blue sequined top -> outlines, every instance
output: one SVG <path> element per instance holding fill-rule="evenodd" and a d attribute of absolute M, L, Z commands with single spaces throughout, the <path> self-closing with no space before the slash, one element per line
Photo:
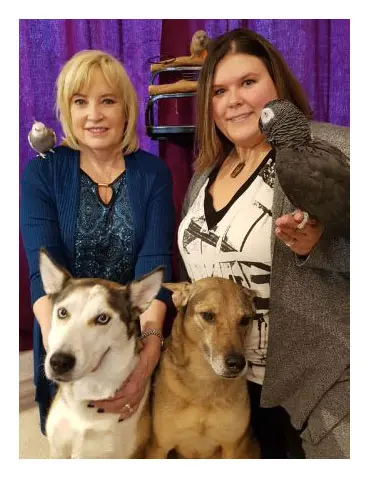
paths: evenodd
<path fill-rule="evenodd" d="M 108 279 L 123 284 L 134 279 L 133 240 L 133 228 L 132 211 L 129 200 L 126 182 L 126 175 L 124 171 L 111 185 L 113 194 L 109 203 L 105 204 L 100 197 L 97 184 L 81 169 L 80 182 L 80 201 L 77 219 L 76 234 L 75 275 L 79 277 L 90 277 Z"/>

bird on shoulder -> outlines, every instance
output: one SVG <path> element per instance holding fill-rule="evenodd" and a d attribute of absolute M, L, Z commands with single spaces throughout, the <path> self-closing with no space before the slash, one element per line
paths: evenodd
<path fill-rule="evenodd" d="M 28 135 L 28 141 L 31 148 L 37 152 L 42 158 L 46 157 L 46 153 L 50 151 L 54 153 L 53 149 L 56 143 L 56 134 L 51 128 L 47 128 L 43 123 L 35 120 Z"/>

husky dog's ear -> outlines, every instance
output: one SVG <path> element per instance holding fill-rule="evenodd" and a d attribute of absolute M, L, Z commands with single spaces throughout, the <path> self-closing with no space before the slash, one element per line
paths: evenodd
<path fill-rule="evenodd" d="M 159 267 L 154 269 L 151 273 L 147 274 L 140 279 L 129 284 L 128 288 L 130 296 L 130 300 L 133 308 L 137 308 L 140 314 L 144 312 L 148 308 L 152 301 L 156 296 L 161 288 L 164 275 L 164 267 Z"/>
<path fill-rule="evenodd" d="M 44 289 L 47 294 L 54 294 L 59 292 L 63 287 L 67 279 L 71 277 L 69 273 L 62 268 L 53 261 L 47 252 L 45 248 L 41 248 L 39 253 L 40 269 L 40 273 Z"/>
<path fill-rule="evenodd" d="M 177 309 L 181 308 L 186 306 L 192 289 L 192 284 L 188 282 L 182 282 L 178 283 L 164 283 L 163 286 L 169 290 L 173 291 L 172 300 Z"/>

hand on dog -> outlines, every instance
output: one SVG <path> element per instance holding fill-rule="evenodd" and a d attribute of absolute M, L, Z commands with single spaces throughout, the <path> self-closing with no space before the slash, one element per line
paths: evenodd
<path fill-rule="evenodd" d="M 113 397 L 105 400 L 93 401 L 91 403 L 97 410 L 102 410 L 106 413 L 115 413 L 120 415 L 119 420 L 127 419 L 136 412 L 144 395 L 147 383 L 153 372 L 158 362 L 160 355 L 160 343 L 156 341 L 147 341 L 139 356 L 139 361 L 137 366 L 124 382 L 120 388 Z M 157 339 L 157 337 L 152 338 Z"/>
<path fill-rule="evenodd" d="M 308 220 L 303 229 L 297 229 L 297 227 L 303 220 L 303 212 L 299 210 L 294 215 L 290 214 L 279 217 L 275 222 L 276 226 L 275 233 L 277 237 L 281 240 L 295 253 L 302 256 L 308 255 L 319 241 L 323 231 L 323 226 L 312 219 Z"/>

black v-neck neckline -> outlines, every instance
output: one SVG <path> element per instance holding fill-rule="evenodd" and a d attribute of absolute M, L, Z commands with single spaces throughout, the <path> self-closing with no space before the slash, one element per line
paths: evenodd
<path fill-rule="evenodd" d="M 216 211 L 213 205 L 213 198 L 209 191 L 209 189 L 216 177 L 220 168 L 220 165 L 211 172 L 208 178 L 208 182 L 205 189 L 204 206 L 204 212 L 208 230 L 213 229 L 221 220 L 236 201 L 250 186 L 271 157 L 274 157 L 274 150 L 271 149 L 254 172 L 236 192 L 225 207 L 217 211 Z"/>

